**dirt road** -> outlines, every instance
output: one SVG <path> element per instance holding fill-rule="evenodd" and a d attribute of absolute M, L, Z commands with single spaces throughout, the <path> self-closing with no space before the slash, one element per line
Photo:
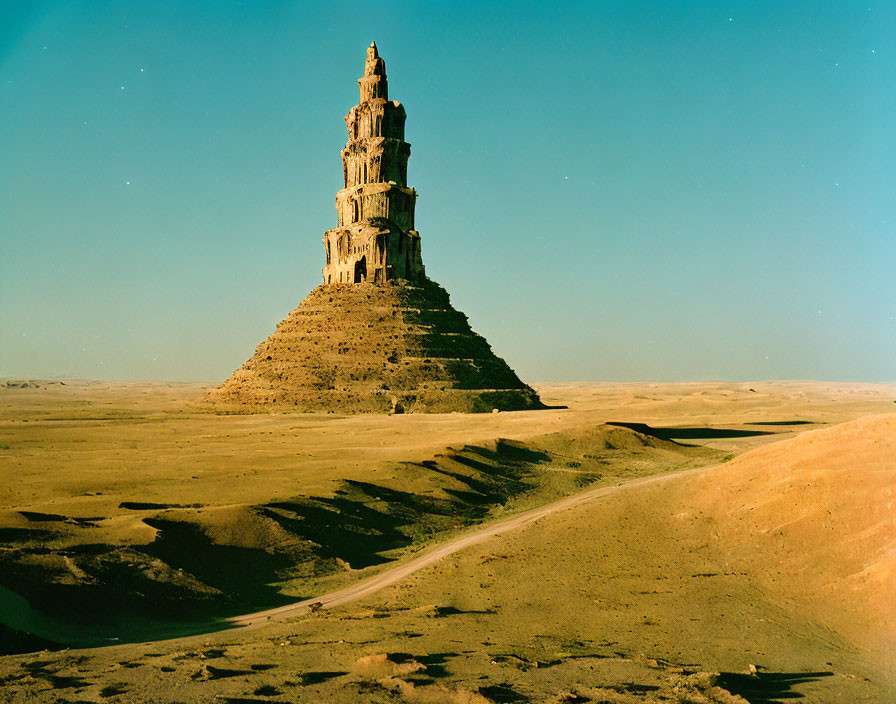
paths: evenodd
<path fill-rule="evenodd" d="M 714 467 L 703 467 L 628 480 L 612 486 L 602 486 L 581 492 L 482 527 L 448 542 L 427 550 L 413 559 L 386 571 L 339 590 L 284 606 L 229 618 L 227 623 L 237 626 L 249 627 L 259 625 L 273 619 L 280 620 L 297 615 L 311 608 L 330 608 L 361 599 L 395 583 L 451 554 L 480 543 L 498 534 L 521 528 L 546 516 L 584 502 L 604 497 L 618 491 L 640 485 L 670 480 L 681 476 L 708 471 Z"/>

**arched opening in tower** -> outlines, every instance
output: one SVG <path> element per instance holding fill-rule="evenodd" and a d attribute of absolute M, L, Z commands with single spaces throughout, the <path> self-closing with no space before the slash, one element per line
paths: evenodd
<path fill-rule="evenodd" d="M 366 256 L 362 256 L 355 264 L 354 275 L 354 283 L 360 283 L 365 281 L 367 273 Z"/>

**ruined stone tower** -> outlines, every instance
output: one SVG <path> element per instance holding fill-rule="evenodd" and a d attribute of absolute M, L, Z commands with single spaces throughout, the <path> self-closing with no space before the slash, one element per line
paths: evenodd
<path fill-rule="evenodd" d="M 373 43 L 367 51 L 363 77 L 359 79 L 360 101 L 347 115 L 348 141 L 342 152 L 344 187 L 336 195 L 337 227 L 325 232 L 323 282 L 257 347 L 254 355 L 223 384 L 210 392 L 210 399 L 222 410 L 249 412 L 276 410 L 353 412 L 476 412 L 543 408 L 535 391 L 521 381 L 504 360 L 494 354 L 486 340 L 471 330 L 466 317 L 451 306 L 447 292 L 425 276 L 418 232 L 414 229 L 415 189 L 407 187 L 407 165 L 411 147 L 404 139 L 405 110 L 397 101 L 389 101 L 385 65 Z"/>
<path fill-rule="evenodd" d="M 380 283 L 393 279 L 417 281 L 424 277 L 419 234 L 414 230 L 415 190 L 407 186 L 407 166 L 411 147 L 404 139 L 405 111 L 400 102 L 388 100 L 388 86 L 384 60 L 378 56 L 376 44 L 372 43 L 367 51 L 363 77 L 359 79 L 359 104 L 351 109 L 345 119 L 348 130 L 348 141 L 342 153 L 344 187 L 336 195 L 337 226 L 324 235 L 326 262 L 323 271 L 323 283 Z"/>

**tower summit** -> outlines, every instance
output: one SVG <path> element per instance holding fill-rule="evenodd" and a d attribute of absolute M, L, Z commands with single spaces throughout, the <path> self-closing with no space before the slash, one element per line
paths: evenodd
<path fill-rule="evenodd" d="M 490 347 L 484 338 L 472 331 L 465 315 L 452 307 L 447 291 L 425 276 L 414 218 L 416 192 L 407 185 L 407 164 L 411 147 L 404 139 L 405 111 L 399 102 L 389 100 L 385 64 L 373 43 L 367 50 L 363 75 L 359 80 L 359 102 L 345 118 L 349 136 L 342 155 L 344 185 L 336 195 L 337 226 L 324 234 L 325 263 L 322 282 L 256 348 L 255 354 L 210 394 L 210 400 L 224 410 L 249 413 L 282 410 L 349 413 L 368 412 L 474 412 L 544 408 L 538 397 Z"/>
<path fill-rule="evenodd" d="M 404 140 L 406 113 L 400 102 L 388 100 L 388 81 L 383 59 L 379 56 L 376 44 L 371 43 L 366 56 L 363 75 L 359 80 L 359 105 L 353 106 L 345 118 L 349 138 L 341 154 L 344 186 L 336 195 L 337 227 L 326 232 L 323 239 L 326 261 L 323 271 L 324 284 L 357 283 L 381 283 L 394 279 L 417 281 L 425 276 L 421 255 L 419 234 L 414 228 L 416 192 L 407 185 L 407 166 L 411 146 Z"/>

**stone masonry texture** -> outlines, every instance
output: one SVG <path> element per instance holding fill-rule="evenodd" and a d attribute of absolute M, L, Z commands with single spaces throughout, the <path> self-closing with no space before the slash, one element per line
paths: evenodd
<path fill-rule="evenodd" d="M 464 314 L 452 308 L 447 291 L 425 276 L 418 232 L 413 229 L 416 191 L 406 185 L 410 146 L 404 140 L 405 111 L 399 102 L 389 101 L 385 65 L 373 43 L 367 51 L 363 78 L 359 79 L 360 103 L 345 116 L 350 139 L 342 152 L 344 187 L 336 196 L 338 226 L 324 234 L 324 280 L 256 349 L 255 355 L 209 396 L 222 411 L 261 412 L 280 410 L 347 413 L 470 412 L 543 408 L 535 391 L 521 381 L 504 360 L 495 355 L 484 338 L 472 331 Z"/>

